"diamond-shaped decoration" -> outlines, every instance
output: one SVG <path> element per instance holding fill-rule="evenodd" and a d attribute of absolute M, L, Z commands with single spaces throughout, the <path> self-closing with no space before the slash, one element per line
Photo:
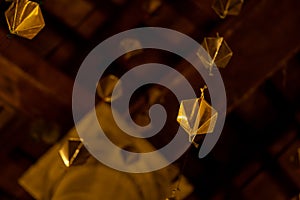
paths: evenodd
<path fill-rule="evenodd" d="M 212 133 L 214 130 L 215 125 L 218 115 L 217 111 L 211 106 L 206 102 L 204 98 L 197 98 L 195 99 L 183 100 L 180 105 L 179 112 L 177 118 L 177 120 L 182 128 L 188 133 L 190 137 L 189 138 L 190 142 L 194 142 L 193 141 L 196 136 L 196 135 L 201 134 Z"/>
<path fill-rule="evenodd" d="M 216 13 L 217 13 L 219 17 L 223 19 L 224 18 L 228 15 L 238 15 L 240 12 L 243 4 L 243 0 L 214 0 L 212 7 Z"/>
<path fill-rule="evenodd" d="M 100 80 L 97 87 L 97 93 L 100 98 L 105 102 L 109 103 L 122 95 L 122 91 L 121 84 L 116 84 L 119 82 L 119 78 L 113 75 L 108 75 L 101 79 Z M 115 89 L 115 94 L 113 98 L 112 95 L 112 94 Z"/>
<path fill-rule="evenodd" d="M 69 138 L 62 146 L 59 151 L 59 154 L 63 161 L 66 166 L 69 167 L 72 165 L 73 165 L 84 163 L 88 156 L 88 153 L 84 147 L 81 139 L 79 138 Z"/>
<path fill-rule="evenodd" d="M 217 37 L 205 37 L 202 46 L 206 51 L 208 54 L 203 55 L 200 50 L 197 53 L 197 55 L 200 59 L 206 68 L 210 70 L 210 75 L 214 75 L 212 73 L 213 66 L 215 65 L 220 68 L 225 68 L 229 62 L 233 54 L 230 48 L 222 36 L 221 38 L 217 33 Z"/>
<path fill-rule="evenodd" d="M 6 20 L 10 31 L 10 33 L 29 39 L 31 39 L 35 37 L 42 29 L 45 25 L 44 19 L 38 3 L 27 0 L 15 0 L 8 9 L 5 13 Z"/>

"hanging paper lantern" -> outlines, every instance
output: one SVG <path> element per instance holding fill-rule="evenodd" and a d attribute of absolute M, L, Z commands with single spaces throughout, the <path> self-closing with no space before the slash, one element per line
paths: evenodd
<path fill-rule="evenodd" d="M 214 0 L 212 7 L 216 13 L 217 13 L 219 17 L 223 19 L 224 18 L 228 15 L 238 15 L 240 12 L 242 7 L 243 1 L 244 0 Z"/>
<path fill-rule="evenodd" d="M 81 139 L 79 138 L 69 138 L 62 146 L 59 151 L 59 154 L 63 161 L 65 165 L 65 166 L 69 167 L 72 165 L 77 165 L 74 163 L 76 163 L 80 164 L 85 162 L 85 161 L 89 155 L 87 151 L 84 147 Z"/>
<path fill-rule="evenodd" d="M 134 38 L 124 38 L 120 43 L 120 48 L 121 48 L 127 52 L 124 57 L 126 58 L 124 59 L 129 59 L 136 55 L 140 54 L 143 50 L 142 51 L 142 46 L 139 40 L 138 40 Z"/>
<path fill-rule="evenodd" d="M 233 54 L 231 50 L 226 42 L 222 36 L 221 38 L 217 32 L 217 37 L 205 37 L 202 46 L 207 52 L 209 54 L 204 55 L 203 53 L 197 52 L 197 54 L 200 59 L 206 68 L 210 70 L 210 75 L 214 75 L 212 73 L 213 66 L 215 65 L 220 68 L 225 68 L 229 62 Z"/>
<path fill-rule="evenodd" d="M 8 9 L 5 13 L 6 20 L 11 34 L 14 34 L 25 38 L 30 39 L 34 38 L 42 29 L 45 25 L 45 23 L 38 3 L 26 0 L 15 0 Z"/>
<path fill-rule="evenodd" d="M 181 127 L 189 134 L 189 138 L 190 142 L 193 142 L 196 135 L 201 134 L 211 133 L 215 130 L 214 129 L 218 115 L 218 113 L 212 106 L 208 104 L 204 98 L 204 91 L 203 93 L 204 88 L 201 89 L 202 93 L 200 98 L 185 100 L 181 101 L 181 102 L 177 118 L 177 120 Z"/>

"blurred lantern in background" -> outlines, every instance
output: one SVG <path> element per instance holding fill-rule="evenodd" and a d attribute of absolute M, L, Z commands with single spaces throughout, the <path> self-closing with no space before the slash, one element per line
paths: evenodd
<path fill-rule="evenodd" d="M 14 34 L 28 39 L 32 39 L 42 30 L 45 25 L 44 19 L 38 3 L 26 0 L 14 0 L 11 5 L 5 13 L 6 20 L 11 34 Z"/>
<path fill-rule="evenodd" d="M 120 43 L 120 47 L 121 49 L 126 51 L 127 52 L 124 56 L 125 59 L 127 60 L 143 52 L 142 46 L 139 40 L 138 40 L 134 38 L 124 38 Z"/>
<path fill-rule="evenodd" d="M 214 0 L 212 7 L 216 13 L 217 13 L 219 17 L 223 19 L 224 18 L 228 15 L 238 15 L 240 12 L 242 7 L 243 1 L 244 0 Z"/>
<path fill-rule="evenodd" d="M 223 37 L 220 37 L 218 33 L 217 32 L 217 37 L 205 37 L 203 42 L 202 43 L 202 47 L 206 50 L 208 54 L 206 55 L 201 54 L 203 53 L 197 53 L 198 56 L 206 68 L 210 70 L 209 72 L 211 76 L 212 75 L 213 75 L 212 71 L 214 66 L 221 68 L 225 68 L 229 62 L 233 54 L 233 53 Z"/>

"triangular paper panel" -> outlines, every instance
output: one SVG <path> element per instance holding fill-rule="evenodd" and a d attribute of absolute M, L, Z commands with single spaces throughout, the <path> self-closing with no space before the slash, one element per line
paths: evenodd
<path fill-rule="evenodd" d="M 187 100 L 181 101 L 181 102 L 177 118 L 177 120 L 180 125 L 187 133 L 192 134 L 193 132 L 193 124 L 195 123 L 197 114 L 195 112 L 198 107 L 198 99 L 189 99 L 191 100 Z"/>
<path fill-rule="evenodd" d="M 201 127 L 197 130 L 197 134 L 213 133 L 215 125 L 217 120 L 218 114 L 216 110 L 211 106 L 203 99 L 200 104 L 199 114 L 200 116 L 200 120 L 199 124 L 201 124 Z M 205 119 L 210 119 L 208 120 Z"/>
<path fill-rule="evenodd" d="M 181 127 L 189 134 L 190 138 L 190 142 L 194 142 L 193 141 L 196 136 L 196 135 L 201 134 L 211 133 L 214 131 L 214 127 L 217 119 L 218 114 L 216 110 L 206 102 L 204 98 L 198 98 L 194 99 L 184 100 L 181 102 L 177 118 L 177 120 Z"/>
<path fill-rule="evenodd" d="M 230 48 L 226 42 L 223 37 L 220 37 L 217 33 L 217 37 L 205 37 L 202 46 L 208 54 L 204 55 L 200 53 L 202 51 L 198 50 L 197 55 L 200 59 L 206 68 L 210 70 L 210 75 L 212 75 L 212 70 L 214 65 L 215 65 L 220 68 L 225 68 L 230 60 L 233 54 Z"/>
<path fill-rule="evenodd" d="M 84 149 L 82 141 L 80 138 L 69 138 L 62 146 L 59 151 L 59 154 L 63 161 L 66 166 L 69 167 L 72 165 L 74 165 L 75 161 L 78 163 L 82 163 L 85 161 L 86 157 L 87 156 L 79 156 L 79 155 L 83 150 Z"/>
<path fill-rule="evenodd" d="M 244 0 L 214 0 L 212 7 L 216 13 L 217 13 L 219 17 L 223 19 L 224 18 L 228 15 L 238 15 L 240 12 L 242 7 L 243 1 Z"/>
<path fill-rule="evenodd" d="M 8 9 L 5 13 L 6 20 L 10 31 L 10 33 L 29 39 L 31 39 L 35 37 L 42 29 L 45 25 L 44 19 L 42 14 L 38 3 L 26 0 L 15 0 Z"/>

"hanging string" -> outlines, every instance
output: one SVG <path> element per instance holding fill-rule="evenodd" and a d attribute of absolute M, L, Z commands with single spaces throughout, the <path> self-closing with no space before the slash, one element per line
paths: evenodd
<path fill-rule="evenodd" d="M 166 198 L 166 200 L 175 200 L 176 198 L 176 192 L 179 191 L 180 191 L 180 187 L 181 181 L 183 177 L 183 173 L 186 165 L 188 161 L 190 155 L 190 150 L 194 145 L 197 149 L 199 146 L 199 144 L 194 141 L 194 139 L 191 141 L 193 145 L 190 145 L 185 154 L 183 160 L 182 164 L 180 168 L 178 177 L 177 182 L 175 189 L 172 190 L 172 193 L 170 197 Z M 203 100 L 204 98 L 204 92 L 207 87 L 205 84 L 200 90 L 201 94 L 199 100 Z M 194 104 L 194 109 L 192 110 L 196 110 Z M 191 114 L 194 115 L 194 113 Z M 200 102 L 195 102 L 198 103 Z"/>
<path fill-rule="evenodd" d="M 172 191 L 172 193 L 170 197 L 166 198 L 166 200 L 174 200 L 176 199 L 176 195 L 177 191 L 180 191 L 180 186 L 183 176 L 183 174 L 184 170 L 189 158 L 189 153 L 192 146 L 191 144 L 190 146 L 186 152 L 186 154 L 184 156 L 183 161 L 180 168 L 178 177 L 176 186 Z"/>

